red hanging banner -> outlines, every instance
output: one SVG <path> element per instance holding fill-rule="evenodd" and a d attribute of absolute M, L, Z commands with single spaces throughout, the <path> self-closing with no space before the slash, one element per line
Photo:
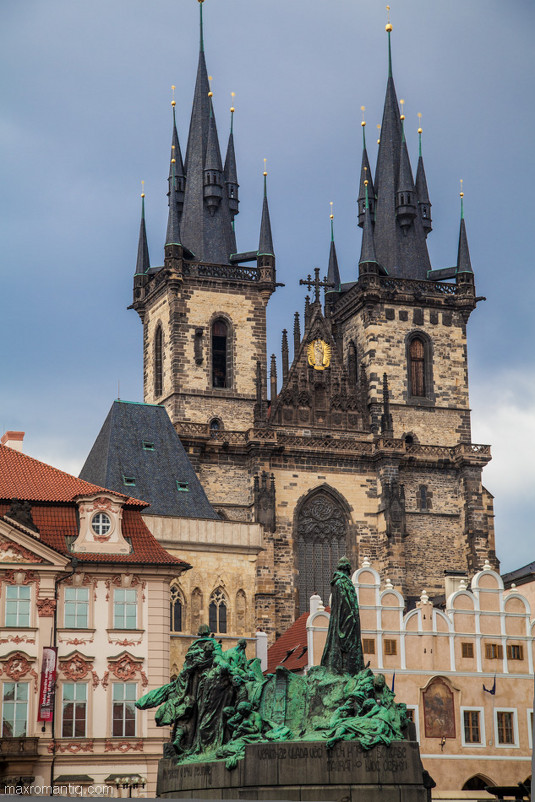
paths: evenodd
<path fill-rule="evenodd" d="M 38 721 L 52 721 L 54 713 L 54 703 L 55 689 L 57 670 L 57 647 L 43 647 L 39 701 L 39 708 Z"/>

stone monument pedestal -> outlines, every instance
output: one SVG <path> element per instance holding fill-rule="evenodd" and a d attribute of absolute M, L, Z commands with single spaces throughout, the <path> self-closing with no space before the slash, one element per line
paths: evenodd
<path fill-rule="evenodd" d="M 329 751 L 323 741 L 291 741 L 282 743 L 258 743 L 247 745 L 245 757 L 232 772 L 226 769 L 224 760 L 209 762 L 196 762 L 177 765 L 174 759 L 162 758 L 159 763 L 157 793 L 159 797 L 175 799 L 258 800 L 301 800 L 311 802 L 428 802 L 430 796 L 425 784 L 418 744 L 412 741 L 395 741 L 389 746 L 378 746 L 366 751 L 356 742 L 342 741 Z"/>

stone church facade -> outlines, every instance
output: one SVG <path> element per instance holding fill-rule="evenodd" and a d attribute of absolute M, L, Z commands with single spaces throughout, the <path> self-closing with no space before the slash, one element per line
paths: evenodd
<path fill-rule="evenodd" d="M 186 155 L 183 160 L 176 124 L 173 120 L 169 191 L 169 217 L 163 266 L 151 268 L 143 212 L 132 304 L 143 324 L 144 401 L 165 406 L 212 505 L 224 519 L 263 523 L 265 549 L 257 558 L 256 624 L 273 638 L 290 626 L 315 592 L 328 600 L 330 575 L 339 557 L 347 554 L 356 567 L 365 555 L 411 604 L 425 589 L 432 598 L 443 594 L 445 572 L 470 578 L 488 561 L 496 569 L 492 498 L 482 484 L 482 469 L 490 459 L 490 447 L 471 443 L 466 326 L 478 300 L 462 212 L 456 266 L 433 270 L 425 242 L 432 229 L 431 210 L 421 149 L 414 178 L 392 74 L 389 25 L 389 75 L 376 167 L 372 175 L 364 136 L 357 219 L 363 231 L 359 268 L 347 283 L 341 280 L 333 236 L 325 281 L 319 271 L 300 282 L 308 288 L 303 315 L 295 313 L 292 335 L 282 332 L 281 377 L 274 356 L 268 361 L 266 342 L 266 309 L 277 284 L 265 175 L 259 243 L 255 250 L 238 253 L 233 222 L 239 211 L 239 188 L 232 130 L 224 163 L 221 157 L 202 40 Z"/>

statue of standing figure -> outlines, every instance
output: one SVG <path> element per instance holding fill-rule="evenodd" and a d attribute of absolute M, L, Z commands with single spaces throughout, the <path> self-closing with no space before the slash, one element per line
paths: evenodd
<path fill-rule="evenodd" d="M 351 578 L 351 564 L 347 558 L 343 557 L 339 562 L 331 582 L 332 592 L 331 609 L 327 639 L 320 664 L 336 674 L 346 674 L 356 675 L 364 669 L 363 649 L 362 649 L 358 601 L 355 588 Z"/>

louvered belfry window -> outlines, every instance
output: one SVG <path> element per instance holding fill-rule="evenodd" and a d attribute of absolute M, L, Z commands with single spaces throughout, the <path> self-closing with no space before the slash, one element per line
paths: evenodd
<path fill-rule="evenodd" d="M 411 341 L 409 350 L 410 362 L 411 395 L 418 397 L 426 397 L 425 369 L 425 345 L 423 341 L 420 337 L 416 337 Z"/>

